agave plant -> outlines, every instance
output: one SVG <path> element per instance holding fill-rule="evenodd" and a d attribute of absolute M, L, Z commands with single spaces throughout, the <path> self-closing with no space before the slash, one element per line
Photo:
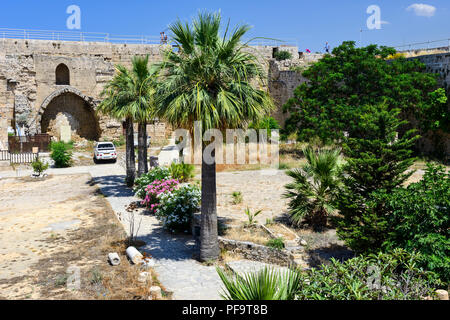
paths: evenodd
<path fill-rule="evenodd" d="M 225 271 L 218 267 L 216 269 L 223 283 L 225 289 L 221 295 L 223 299 L 228 300 L 294 300 L 297 293 L 301 286 L 302 282 L 301 273 L 297 270 L 291 269 L 284 271 L 277 270 L 267 267 L 258 272 L 253 272 L 242 275 L 234 274 Z"/>
<path fill-rule="evenodd" d="M 299 224 L 304 221 L 317 229 L 321 229 L 327 225 L 327 217 L 336 211 L 334 203 L 342 184 L 342 162 L 340 156 L 340 149 L 320 149 L 316 152 L 310 147 L 302 149 L 308 163 L 301 168 L 287 171 L 287 175 L 295 180 L 291 183 L 287 184 L 285 187 L 287 191 L 284 196 L 291 199 L 289 203 L 289 213 L 293 222 Z"/>

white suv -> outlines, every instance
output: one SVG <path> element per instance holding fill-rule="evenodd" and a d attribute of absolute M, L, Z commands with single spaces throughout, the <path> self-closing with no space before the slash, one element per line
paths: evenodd
<path fill-rule="evenodd" d="M 94 147 L 94 162 L 96 163 L 100 160 L 111 160 L 115 163 L 117 159 L 117 152 L 115 147 L 113 143 L 111 142 L 97 142 Z"/>

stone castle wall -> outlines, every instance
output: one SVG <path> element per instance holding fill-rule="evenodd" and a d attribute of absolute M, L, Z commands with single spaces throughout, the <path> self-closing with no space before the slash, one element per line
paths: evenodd
<path fill-rule="evenodd" d="M 97 136 L 102 139 L 117 139 L 123 131 L 121 122 L 101 115 L 94 119 L 99 125 L 93 129 L 91 113 L 95 114 L 96 105 L 101 101 L 100 94 L 106 83 L 114 76 L 116 63 L 130 67 L 133 55 L 149 55 L 150 62 L 156 62 L 161 60 L 162 45 L 142 44 L 117 44 L 98 42 L 75 42 L 42 40 L 0 39 L 0 144 L 0 150 L 5 148 L 8 127 L 13 128 L 17 124 L 27 127 L 29 133 L 50 132 L 56 136 L 58 131 L 57 125 L 70 125 L 74 135 L 86 138 Z M 289 66 L 301 63 L 298 47 L 251 46 L 247 50 L 256 55 L 268 77 L 264 83 L 254 83 L 256 85 L 269 90 L 275 98 L 278 108 L 274 113 L 275 118 L 283 122 L 285 117 L 280 110 L 295 86 L 303 81 L 300 75 L 275 62 L 272 55 L 277 50 L 286 50 L 292 52 L 293 58 L 289 62 Z M 56 68 L 62 64 L 66 65 L 69 71 L 70 85 L 56 84 Z M 169 129 L 163 122 L 155 125 L 149 125 L 149 132 L 155 137 L 162 138 L 168 134 Z M 80 110 L 86 110 L 86 114 L 82 115 Z M 88 130 L 98 130 L 97 133 Z"/>
<path fill-rule="evenodd" d="M 4 146 L 7 140 L 7 128 L 14 126 L 14 121 L 21 122 L 29 127 L 30 133 L 41 133 L 41 118 L 47 116 L 45 110 L 55 109 L 51 106 L 67 96 L 68 99 L 75 94 L 81 96 L 85 102 L 83 107 L 88 111 L 95 111 L 95 107 L 101 99 L 100 94 L 106 82 L 113 77 L 116 64 L 122 64 L 128 67 L 131 65 L 131 58 L 136 55 L 149 55 L 150 61 L 160 61 L 161 45 L 118 44 L 89 42 L 75 42 L 36 40 L 2 39 L 0 43 L 0 142 Z M 122 124 L 116 120 L 101 115 L 97 120 L 98 124 L 99 136 L 106 138 L 117 138 L 122 132 Z M 61 64 L 67 65 L 70 73 L 70 85 L 57 85 L 55 69 Z M 79 116 L 80 106 L 71 108 L 77 104 L 58 104 L 60 113 L 74 113 Z M 89 122 L 81 130 L 88 130 Z M 50 120 L 55 121 L 57 114 Z"/>

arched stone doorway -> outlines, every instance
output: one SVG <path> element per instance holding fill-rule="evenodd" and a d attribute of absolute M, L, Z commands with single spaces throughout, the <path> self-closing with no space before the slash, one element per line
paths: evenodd
<path fill-rule="evenodd" d="M 71 87 L 66 87 L 52 93 L 43 103 L 39 112 L 38 121 L 40 124 L 42 133 L 47 133 L 59 140 L 62 126 L 70 126 L 71 135 L 71 139 L 75 141 L 82 139 L 93 140 L 98 140 L 100 133 L 98 121 L 94 111 L 95 107 L 91 98 L 84 95 L 76 89 Z"/>

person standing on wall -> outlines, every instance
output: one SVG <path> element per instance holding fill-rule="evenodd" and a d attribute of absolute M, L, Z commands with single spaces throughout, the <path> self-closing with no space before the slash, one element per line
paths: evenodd
<path fill-rule="evenodd" d="M 328 42 L 326 42 L 325 47 L 325 52 L 328 53 L 330 52 L 330 44 L 329 46 Z"/>

